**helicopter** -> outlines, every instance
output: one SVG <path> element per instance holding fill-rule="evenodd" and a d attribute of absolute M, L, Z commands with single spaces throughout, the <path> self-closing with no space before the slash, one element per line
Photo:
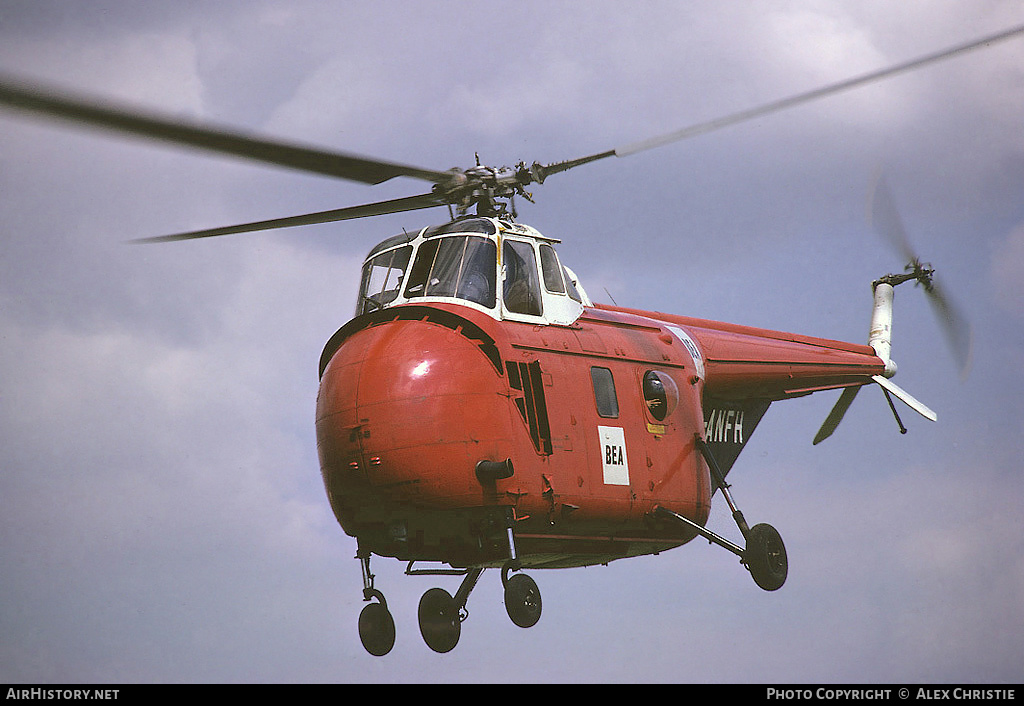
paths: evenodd
<path fill-rule="evenodd" d="M 903 433 L 893 397 L 933 422 L 937 414 L 892 382 L 891 330 L 895 286 L 918 283 L 938 309 L 961 360 L 969 357 L 969 332 L 927 265 L 911 249 L 884 181 L 874 190 L 872 218 L 903 254 L 908 267 L 872 282 L 873 306 L 868 342 L 859 344 L 593 302 L 576 273 L 557 256 L 558 241 L 519 221 L 515 199 L 534 200 L 529 189 L 554 175 L 609 157 L 625 157 L 845 91 L 1020 35 L 1019 27 L 903 64 L 630 145 L 560 162 L 489 166 L 435 170 L 270 140 L 215 127 L 190 123 L 6 78 L 0 79 L 0 106 L 374 186 L 399 176 L 429 182 L 430 190 L 412 196 L 284 218 L 141 239 L 149 243 L 188 240 L 441 207 L 449 210 L 448 222 L 389 237 L 370 250 L 363 264 L 354 317 L 331 337 L 321 353 L 315 421 L 321 472 L 328 500 L 343 531 L 356 540 L 363 582 L 358 634 L 367 653 L 385 656 L 395 644 L 396 626 L 370 566 L 372 555 L 407 562 L 406 575 L 462 576 L 456 593 L 433 587 L 422 595 L 418 612 L 420 633 L 430 649 L 444 654 L 457 646 L 471 593 L 487 568 L 500 571 L 506 611 L 513 623 L 526 629 L 538 623 L 543 608 L 539 586 L 525 570 L 581 567 L 667 551 L 701 537 L 735 555 L 760 589 L 778 591 L 788 576 L 788 557 L 781 535 L 768 523 L 748 524 L 733 498 L 727 476 L 771 403 L 833 389 L 842 393 L 813 441 L 819 444 L 833 433 L 862 387 L 879 385 Z M 739 544 L 706 527 L 716 492 L 727 502 L 742 539 Z"/>

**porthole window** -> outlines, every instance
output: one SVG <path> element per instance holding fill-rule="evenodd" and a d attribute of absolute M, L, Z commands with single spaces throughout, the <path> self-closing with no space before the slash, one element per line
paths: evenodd
<path fill-rule="evenodd" d="M 645 373 L 643 380 L 643 395 L 645 403 L 650 414 L 656 421 L 662 421 L 677 407 L 679 396 L 678 389 L 673 379 L 664 372 L 651 370 Z"/>

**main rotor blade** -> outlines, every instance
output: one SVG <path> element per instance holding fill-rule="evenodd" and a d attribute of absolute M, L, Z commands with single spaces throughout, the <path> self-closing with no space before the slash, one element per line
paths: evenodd
<path fill-rule="evenodd" d="M 688 127 L 578 159 L 555 163 L 541 168 L 543 175 L 560 172 L 579 165 L 612 156 L 623 157 L 721 129 L 739 123 L 755 119 L 850 90 L 935 63 L 1024 34 L 1024 24 L 983 38 L 959 45 L 890 67 L 868 73 L 820 88 L 714 119 L 694 124 Z"/>
<path fill-rule="evenodd" d="M 91 126 L 290 168 L 370 184 L 377 184 L 398 176 L 404 176 L 440 183 L 450 179 L 452 173 L 425 169 L 360 156 L 271 140 L 222 128 L 186 121 L 27 83 L 18 79 L 0 76 L 0 105 Z"/>
<path fill-rule="evenodd" d="M 331 222 L 428 208 L 446 204 L 433 193 L 407 197 L 351 207 L 236 225 L 132 240 L 133 243 L 160 243 L 211 237 L 241 233 Z"/>

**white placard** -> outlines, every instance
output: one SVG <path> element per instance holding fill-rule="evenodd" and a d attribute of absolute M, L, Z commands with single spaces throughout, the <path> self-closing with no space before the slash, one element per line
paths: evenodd
<path fill-rule="evenodd" d="M 604 483 L 612 485 L 629 485 L 629 474 L 624 433 L 623 428 L 599 426 L 598 430 L 600 443 Z"/>

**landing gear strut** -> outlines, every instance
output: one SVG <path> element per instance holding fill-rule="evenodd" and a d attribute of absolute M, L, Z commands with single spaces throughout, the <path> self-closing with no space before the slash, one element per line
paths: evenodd
<path fill-rule="evenodd" d="M 461 585 L 454 597 L 442 588 L 431 588 L 421 598 L 418 610 L 418 617 L 421 634 L 427 645 L 436 652 L 445 653 L 455 648 L 461 635 L 461 623 L 469 616 L 465 607 L 469 596 L 484 571 L 481 567 L 468 569 Z M 533 579 L 523 573 L 509 577 L 509 572 L 519 570 L 520 564 L 517 556 L 511 518 L 506 523 L 510 558 L 504 565 L 501 573 L 506 611 L 514 624 L 524 628 L 532 627 L 538 622 L 541 612 L 541 598 L 539 589 Z"/>
<path fill-rule="evenodd" d="M 723 547 L 740 557 L 741 562 L 750 572 L 755 583 L 766 591 L 778 590 L 784 584 L 788 574 L 788 559 L 783 541 L 776 529 L 770 525 L 761 523 L 750 528 L 733 500 L 715 459 L 705 441 L 699 435 L 695 437 L 697 446 L 707 462 L 713 479 L 722 493 L 745 540 L 746 548 L 739 546 L 685 517 L 662 507 L 657 507 L 653 513 L 657 516 L 670 517 L 688 526 L 713 543 Z"/>
<path fill-rule="evenodd" d="M 524 574 L 518 574 L 509 578 L 509 571 L 518 571 L 521 566 L 517 554 L 511 516 L 507 520 L 507 532 L 510 558 L 503 567 L 501 576 L 504 589 L 504 603 L 508 614 L 513 623 L 522 628 L 529 628 L 536 624 L 541 615 L 542 603 L 539 589 L 535 581 L 530 577 Z"/>
<path fill-rule="evenodd" d="M 457 644 L 461 635 L 461 624 L 469 616 L 466 607 L 468 598 L 484 571 L 484 567 L 455 568 L 413 569 L 414 560 L 406 568 L 406 575 L 463 575 L 462 582 L 454 597 L 443 588 L 431 588 L 421 596 L 418 608 L 418 621 L 421 634 L 428 647 L 438 653 L 450 652 Z M 370 569 L 371 552 L 359 546 L 356 557 L 361 561 L 364 601 L 368 602 L 359 615 L 359 636 L 364 647 L 371 655 L 384 656 L 394 647 L 396 633 L 394 621 L 383 594 L 374 588 L 374 576 Z M 510 572 L 519 571 L 521 564 L 517 555 L 513 530 L 513 518 L 510 510 L 505 521 L 508 542 L 509 556 L 501 571 L 505 608 L 512 622 L 520 627 L 527 628 L 537 624 L 541 614 L 541 596 L 535 580 L 524 574 L 509 576 Z"/>

